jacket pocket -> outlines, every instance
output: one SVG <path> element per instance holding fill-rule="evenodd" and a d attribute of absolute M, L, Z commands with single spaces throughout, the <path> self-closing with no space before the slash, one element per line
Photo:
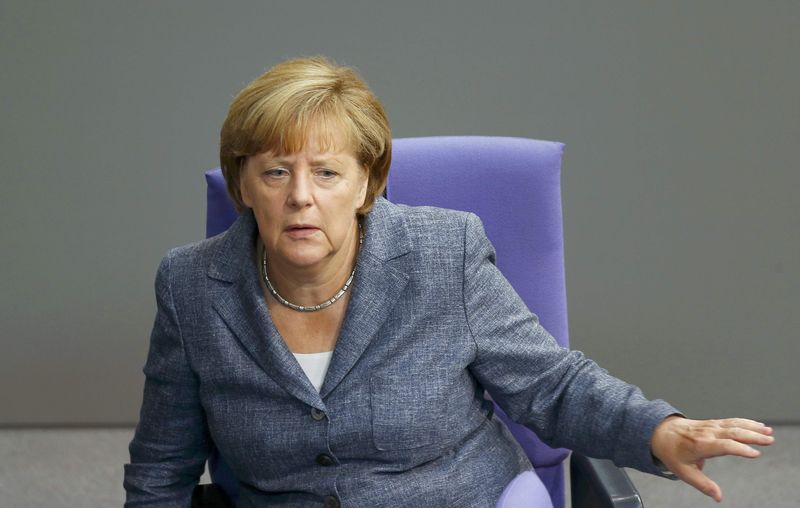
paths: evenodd
<path fill-rule="evenodd" d="M 430 380 L 423 383 L 410 383 L 401 377 L 371 377 L 370 382 L 370 399 L 372 418 L 372 428 L 375 447 L 380 451 L 408 450 L 426 447 L 433 445 L 446 445 L 448 441 L 445 435 L 447 424 L 447 398 L 443 396 L 443 387 Z"/>

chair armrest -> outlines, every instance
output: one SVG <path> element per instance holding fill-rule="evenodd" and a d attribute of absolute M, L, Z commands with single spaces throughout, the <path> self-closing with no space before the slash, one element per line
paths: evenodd
<path fill-rule="evenodd" d="M 218 484 L 200 484 L 195 487 L 193 491 L 191 508 L 234 508 L 233 502 L 232 504 L 224 491 Z"/>
<path fill-rule="evenodd" d="M 577 508 L 643 508 L 643 502 L 638 492 L 625 471 L 615 465 L 609 460 L 590 458 L 573 452 L 570 461 L 572 507 Z"/>

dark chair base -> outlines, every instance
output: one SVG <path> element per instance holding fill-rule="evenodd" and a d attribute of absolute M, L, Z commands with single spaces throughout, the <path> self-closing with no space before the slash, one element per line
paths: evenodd
<path fill-rule="evenodd" d="M 572 504 L 573 508 L 643 508 L 642 499 L 625 471 L 618 467 L 608 460 L 596 459 L 573 453 L 570 459 L 571 488 Z"/>
<path fill-rule="evenodd" d="M 219 485 L 213 484 L 201 484 L 196 486 L 193 492 L 191 508 L 235 508 L 228 498 L 225 492 Z"/>

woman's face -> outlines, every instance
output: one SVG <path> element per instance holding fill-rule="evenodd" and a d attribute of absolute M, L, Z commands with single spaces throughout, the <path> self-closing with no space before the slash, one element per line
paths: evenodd
<path fill-rule="evenodd" d="M 368 180 L 367 171 L 348 150 L 335 148 L 321 152 L 317 134 L 312 131 L 304 148 L 296 153 L 279 156 L 271 152 L 264 152 L 247 158 L 241 176 L 241 192 L 244 203 L 253 210 L 270 262 L 300 268 L 321 266 L 331 261 L 350 264 L 346 257 L 358 240 L 356 211 L 365 201 Z M 345 146 L 340 139 L 334 139 L 333 147 Z"/>

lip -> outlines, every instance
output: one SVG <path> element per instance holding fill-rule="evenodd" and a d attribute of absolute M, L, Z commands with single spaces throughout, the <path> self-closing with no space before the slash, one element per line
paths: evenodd
<path fill-rule="evenodd" d="M 289 236 L 293 238 L 306 238 L 312 236 L 318 232 L 319 228 L 310 224 L 293 224 L 285 228 L 285 233 Z"/>

